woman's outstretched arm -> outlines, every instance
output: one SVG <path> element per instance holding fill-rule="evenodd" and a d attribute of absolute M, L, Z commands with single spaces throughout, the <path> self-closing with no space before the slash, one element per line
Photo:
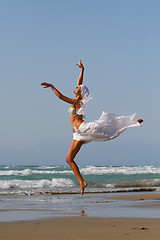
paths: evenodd
<path fill-rule="evenodd" d="M 77 86 L 80 85 L 82 85 L 83 81 L 84 65 L 83 67 L 83 64 L 81 63 L 81 59 L 80 62 L 76 64 L 77 66 L 81 68 L 81 71 L 77 82 Z"/>
<path fill-rule="evenodd" d="M 53 85 L 49 83 L 44 82 L 40 84 L 42 85 L 40 86 L 43 86 L 43 88 L 49 88 L 50 87 L 58 98 L 66 102 L 71 104 L 75 104 L 78 103 L 79 100 L 75 99 L 72 99 L 65 96 L 58 91 Z"/>

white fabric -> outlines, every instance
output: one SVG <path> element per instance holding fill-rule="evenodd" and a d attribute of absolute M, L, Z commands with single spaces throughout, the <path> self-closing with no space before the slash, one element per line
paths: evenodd
<path fill-rule="evenodd" d="M 89 90 L 86 86 L 82 84 L 81 86 L 80 84 L 81 88 L 81 93 L 82 99 L 84 99 L 88 97 L 89 95 Z"/>
<path fill-rule="evenodd" d="M 91 97 L 89 97 L 89 91 L 87 87 L 83 85 L 79 85 L 81 86 L 81 92 L 82 100 L 80 102 L 81 106 L 79 110 L 77 112 L 78 115 L 80 115 L 84 114 L 84 110 L 86 107 L 87 102 L 93 98 Z"/>
<path fill-rule="evenodd" d="M 97 120 L 93 122 L 83 122 L 73 135 L 73 139 L 79 141 L 84 141 L 87 143 L 93 141 L 107 141 L 119 136 L 120 134 L 126 130 L 131 127 L 135 127 L 140 126 L 142 125 L 138 122 L 133 120 L 136 114 L 135 113 L 129 116 L 116 116 L 118 115 L 102 112 L 102 113 L 101 117 Z"/>

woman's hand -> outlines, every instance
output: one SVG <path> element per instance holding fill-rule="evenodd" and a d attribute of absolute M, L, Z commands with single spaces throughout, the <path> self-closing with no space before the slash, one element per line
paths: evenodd
<path fill-rule="evenodd" d="M 76 64 L 76 65 L 82 69 L 84 69 L 84 67 L 82 63 L 81 64 L 81 59 L 80 62 Z"/>
<path fill-rule="evenodd" d="M 43 88 L 48 88 L 52 86 L 52 84 L 44 82 L 40 84 L 42 85 L 40 86 L 43 86 Z"/>

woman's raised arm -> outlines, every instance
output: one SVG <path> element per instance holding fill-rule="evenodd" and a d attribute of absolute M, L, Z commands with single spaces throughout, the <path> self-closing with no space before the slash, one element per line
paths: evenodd
<path fill-rule="evenodd" d="M 63 101 L 71 104 L 75 104 L 78 103 L 79 100 L 75 99 L 72 99 L 65 96 L 58 91 L 53 85 L 49 83 L 44 82 L 40 84 L 42 85 L 40 86 L 43 86 L 43 88 L 49 88 L 50 87 L 57 97 Z"/>
<path fill-rule="evenodd" d="M 80 85 L 82 85 L 83 81 L 84 65 L 83 67 L 83 64 L 81 63 L 81 59 L 80 62 L 76 64 L 77 66 L 81 68 L 81 71 L 77 82 L 77 86 Z"/>

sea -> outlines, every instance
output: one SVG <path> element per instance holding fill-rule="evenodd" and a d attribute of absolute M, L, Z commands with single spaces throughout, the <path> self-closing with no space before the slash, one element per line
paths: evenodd
<path fill-rule="evenodd" d="M 114 217 L 115 213 L 117 217 L 118 212 L 113 210 L 111 214 L 111 209 L 115 209 L 115 202 L 106 199 L 108 197 L 119 193 L 123 194 L 145 192 L 147 193 L 152 191 L 159 192 L 160 190 L 160 166 L 79 166 L 82 176 L 88 184 L 83 197 L 80 196 L 80 190 L 79 183 L 69 166 L 18 166 L 4 165 L 0 167 L 0 221 L 7 221 L 32 219 L 44 216 L 54 216 L 79 214 L 84 213 L 86 208 L 87 216 L 105 216 L 110 213 L 109 217 Z M 110 205 L 105 213 L 103 204 L 107 204 Z M 124 216 L 125 212 L 123 208 L 122 215 L 120 213 L 120 207 L 119 210 L 119 217 Z M 138 212 L 134 212 L 137 217 Z M 156 217 L 157 212 L 156 210 L 155 215 Z"/>
<path fill-rule="evenodd" d="M 34 195 L 57 194 L 78 194 L 80 190 L 78 182 L 71 169 L 67 166 L 0 166 L 0 195 Z M 80 166 L 80 171 L 83 177 L 88 184 L 86 191 L 88 193 L 120 192 L 139 191 L 143 191 L 160 190 L 160 166 L 129 166 L 131 167 L 123 166 Z"/>

